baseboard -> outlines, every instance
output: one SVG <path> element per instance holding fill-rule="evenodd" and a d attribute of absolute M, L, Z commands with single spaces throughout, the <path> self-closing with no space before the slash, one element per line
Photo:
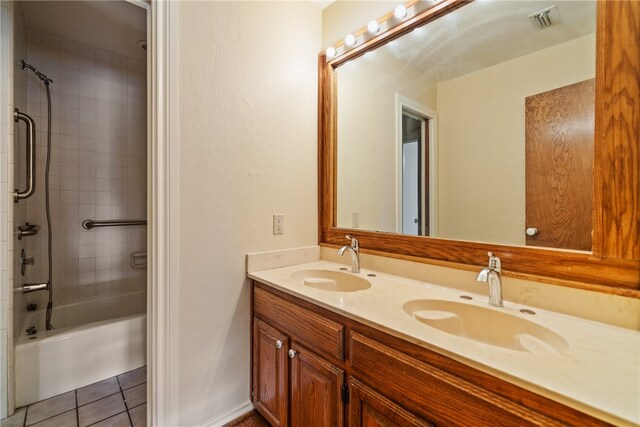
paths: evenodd
<path fill-rule="evenodd" d="M 221 427 L 230 422 L 250 411 L 254 409 L 254 407 L 250 400 L 246 402 L 233 409 L 228 413 L 209 422 L 205 424 L 208 427 Z"/>

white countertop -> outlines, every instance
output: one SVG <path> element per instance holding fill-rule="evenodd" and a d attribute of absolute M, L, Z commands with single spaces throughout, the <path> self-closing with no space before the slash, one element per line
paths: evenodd
<path fill-rule="evenodd" d="M 486 296 L 364 269 L 358 275 L 373 284 L 369 289 L 353 292 L 338 292 L 316 289 L 291 278 L 292 273 L 302 270 L 321 269 L 337 271 L 345 265 L 324 261 L 317 261 L 292 266 L 248 273 L 251 278 L 345 316 L 404 339 L 444 355 L 603 420 L 618 425 L 640 425 L 640 332 L 586 320 L 535 308 L 536 315 L 523 314 L 519 310 L 527 307 L 505 301 L 503 308 L 491 308 L 537 323 L 561 335 L 568 343 L 567 348 L 558 353 L 532 353 L 501 348 L 449 334 L 421 323 L 405 312 L 402 306 L 409 301 L 419 299 L 438 299 L 489 307 Z M 470 302 L 459 299 L 462 294 L 474 297 Z"/>

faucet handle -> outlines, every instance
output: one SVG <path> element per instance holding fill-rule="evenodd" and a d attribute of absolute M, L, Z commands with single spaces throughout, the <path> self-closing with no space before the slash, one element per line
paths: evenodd
<path fill-rule="evenodd" d="M 489 268 L 497 270 L 499 273 L 501 270 L 501 261 L 499 257 L 495 256 L 492 252 L 488 252 L 489 260 Z"/>
<path fill-rule="evenodd" d="M 346 235 L 345 237 L 349 240 L 351 241 L 351 247 L 355 250 L 357 251 L 359 248 L 359 244 L 358 240 L 350 235 Z"/>

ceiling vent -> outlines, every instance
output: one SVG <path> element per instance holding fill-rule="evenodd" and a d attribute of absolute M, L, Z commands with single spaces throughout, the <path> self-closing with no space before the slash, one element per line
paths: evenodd
<path fill-rule="evenodd" d="M 554 5 L 532 14 L 528 16 L 529 19 L 533 25 L 536 29 L 541 30 L 546 28 L 560 21 L 557 5 Z"/>

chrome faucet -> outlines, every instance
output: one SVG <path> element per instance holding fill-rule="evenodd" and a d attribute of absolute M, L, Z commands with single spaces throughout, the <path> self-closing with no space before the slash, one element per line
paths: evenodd
<path fill-rule="evenodd" d="M 475 279 L 479 282 L 484 282 L 489 284 L 489 305 L 496 307 L 503 307 L 502 291 L 501 286 L 501 260 L 490 252 L 488 252 L 489 260 L 489 265 L 481 270 Z"/>
<path fill-rule="evenodd" d="M 337 251 L 338 255 L 342 256 L 347 249 L 351 252 L 352 272 L 355 273 L 360 273 L 359 258 L 359 243 L 357 239 L 349 235 L 345 237 L 351 241 L 351 245 L 344 246 Z"/>

